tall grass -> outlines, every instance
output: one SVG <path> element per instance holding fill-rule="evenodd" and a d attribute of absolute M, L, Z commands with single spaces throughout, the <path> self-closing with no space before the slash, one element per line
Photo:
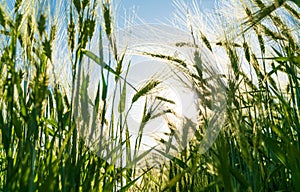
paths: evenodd
<path fill-rule="evenodd" d="M 118 50 L 113 4 L 108 0 L 99 1 L 87 0 L 57 1 L 56 14 L 50 1 L 7 1 L 7 2 L 0 5 L 0 131 L 1 135 L 0 154 L 0 190 L 5 191 L 215 191 L 300 191 L 300 156 L 299 117 L 300 113 L 299 64 L 299 1 L 277 0 L 259 0 L 231 1 L 218 9 L 221 16 L 213 30 L 219 35 L 214 38 L 202 27 L 200 11 L 189 9 L 182 1 L 178 6 L 184 8 L 178 18 L 188 24 L 187 28 L 193 42 L 178 42 L 173 46 L 190 48 L 195 52 L 191 63 L 185 63 L 182 59 L 167 55 L 148 52 L 143 54 L 166 61 L 178 68 L 183 72 L 196 92 L 201 104 L 199 108 L 199 124 L 194 128 L 195 134 L 192 140 L 187 143 L 184 149 L 175 154 L 167 153 L 172 146 L 161 139 L 162 145 L 166 145 L 166 151 L 152 148 L 139 153 L 144 127 L 153 116 L 149 103 L 145 103 L 137 139 L 132 143 L 127 120 L 129 109 L 125 108 L 126 94 L 130 86 L 135 92 L 129 106 L 163 83 L 151 78 L 143 87 L 133 87 L 122 72 L 130 68 L 130 64 L 125 61 L 126 50 Z M 138 169 L 138 163 L 144 159 L 153 151 L 169 160 L 156 166 L 149 165 Z M 219 72 L 209 66 L 204 54 L 214 55 L 221 54 L 224 60 L 216 65 L 226 65 L 226 71 Z M 213 143 L 205 143 L 212 146 L 207 150 L 202 146 L 209 128 L 213 130 L 221 130 Z M 90 71 L 94 63 L 100 69 L 94 86 Z M 239 15 L 228 15 L 229 10 L 238 10 Z M 95 42 L 99 45 L 97 50 L 90 49 Z M 164 98 L 160 98 L 160 102 L 173 102 Z M 176 126 L 170 123 L 170 130 L 176 130 Z M 225 111 L 211 115 L 224 107 Z M 91 89 L 96 90 L 95 95 L 91 95 Z M 110 107 L 116 103 L 118 108 Z M 108 97 L 112 89 L 112 98 Z"/>
<path fill-rule="evenodd" d="M 107 146 L 103 146 L 105 142 L 100 141 L 97 150 L 90 150 L 93 145 L 85 143 L 86 131 L 91 126 L 99 128 L 100 135 L 103 139 L 106 116 L 107 88 L 108 90 L 107 77 L 103 64 L 97 94 L 92 102 L 89 96 L 88 90 L 89 80 L 87 66 L 83 66 L 84 51 L 90 44 L 95 34 L 100 39 L 105 36 L 109 41 L 112 51 L 115 55 L 110 59 L 118 62 L 118 67 L 115 72 L 116 79 L 121 69 L 122 61 L 116 53 L 113 32 L 112 12 L 110 1 L 97 2 L 93 1 L 75 1 L 58 1 L 57 14 L 51 14 L 55 10 L 50 1 L 22 1 L 10 2 L 6 5 L 1 5 L 1 80 L 0 84 L 1 94 L 1 107 L 0 122 L 2 140 L 1 141 L 1 191 L 101 191 L 124 190 L 130 187 L 135 181 L 130 176 L 130 170 L 115 167 L 114 162 L 109 165 L 109 154 L 104 158 L 103 153 Z M 122 149 L 125 139 L 121 139 L 116 143 L 111 143 L 113 148 L 106 152 L 112 154 L 112 150 Z M 103 53 L 100 53 L 100 64 L 103 63 Z M 63 79 L 65 70 L 69 79 Z M 90 114 L 91 103 L 94 108 Z M 67 23 L 67 29 L 61 26 Z M 58 72 L 56 67 L 64 70 Z M 110 139 L 115 139 L 112 134 Z M 126 177 L 125 182 L 122 176 Z M 91 137 L 95 134 L 90 133 Z"/>
<path fill-rule="evenodd" d="M 211 53 L 222 54 L 226 61 L 219 63 L 227 66 L 228 72 L 221 80 L 225 82 L 226 90 L 226 118 L 218 137 L 213 146 L 206 153 L 202 154 L 199 145 L 203 138 L 203 130 L 207 129 L 211 119 L 200 123 L 194 138 L 183 152 L 178 155 L 179 160 L 173 159 L 163 169 L 163 181 L 158 181 L 150 187 L 162 191 L 299 191 L 299 185 L 299 120 L 299 17 L 299 4 L 288 1 L 232 1 L 219 8 L 221 16 L 213 27 L 214 32 L 219 34 L 218 38 L 207 37 L 201 26 L 201 16 L 199 10 L 186 9 L 187 7 L 183 1 L 179 2 L 178 6 L 186 17 L 179 15 L 178 19 L 187 24 L 196 45 L 204 44 Z M 197 70 L 197 59 L 194 66 L 198 74 L 191 77 L 198 86 L 199 95 L 203 95 L 205 89 L 201 88 L 205 80 L 202 71 Z M 202 107 L 209 108 L 203 101 Z M 196 48 L 194 53 L 199 53 Z M 205 120 L 205 114 L 201 114 Z"/>

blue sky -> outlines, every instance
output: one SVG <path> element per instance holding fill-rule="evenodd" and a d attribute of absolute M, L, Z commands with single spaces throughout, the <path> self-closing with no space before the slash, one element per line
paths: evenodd
<path fill-rule="evenodd" d="M 135 10 L 138 17 L 142 18 L 145 22 L 150 23 L 159 23 L 157 22 L 162 21 L 164 22 L 171 18 L 172 14 L 173 13 L 175 9 L 173 4 L 173 0 L 120 0 L 118 8 L 119 16 L 123 17 L 122 16 L 125 9 L 128 12 L 130 12 L 131 8 L 135 7 Z M 200 5 L 200 10 L 203 10 L 212 9 L 214 5 L 215 0 L 197 0 L 199 7 Z M 186 4 L 191 4 L 192 0 L 185 0 Z"/>

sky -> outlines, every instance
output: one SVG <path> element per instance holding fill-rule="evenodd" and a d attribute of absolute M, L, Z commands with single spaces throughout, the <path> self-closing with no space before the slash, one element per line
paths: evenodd
<path fill-rule="evenodd" d="M 155 23 L 164 22 L 168 21 L 171 17 L 175 9 L 173 2 L 173 0 L 120 0 L 119 4 L 118 9 L 119 16 L 124 16 L 124 10 L 129 13 L 134 9 L 136 13 L 136 15 L 144 21 L 148 23 Z M 213 9 L 215 0 L 197 0 L 197 2 L 201 10 L 206 11 L 204 10 L 209 10 Z M 182 0 L 188 4 L 191 4 L 193 0 Z"/>

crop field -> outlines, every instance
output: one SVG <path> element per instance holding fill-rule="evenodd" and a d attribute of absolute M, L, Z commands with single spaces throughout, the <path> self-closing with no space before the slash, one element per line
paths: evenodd
<path fill-rule="evenodd" d="M 300 0 L 219 0 L 214 13 L 204 13 L 198 6 L 199 0 L 189 4 L 183 0 L 170 1 L 176 9 L 169 24 L 151 24 L 134 22 L 134 16 L 120 19 L 117 0 L 0 0 L 0 191 L 42 191 L 105 191 L 169 191 L 173 192 L 226 191 L 268 192 L 273 191 L 300 191 Z"/>

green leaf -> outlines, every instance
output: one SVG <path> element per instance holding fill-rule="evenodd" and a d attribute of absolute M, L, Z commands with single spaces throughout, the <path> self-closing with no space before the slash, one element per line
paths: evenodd
<path fill-rule="evenodd" d="M 295 63 L 300 63 L 300 56 L 293 56 L 291 57 L 273 57 L 265 58 L 261 58 L 259 59 L 274 60 L 278 62 L 286 62 L 291 61 Z"/>
<path fill-rule="evenodd" d="M 278 141 L 272 138 L 265 136 L 264 138 L 264 142 L 265 142 L 267 147 L 273 152 L 281 163 L 286 167 L 288 167 L 288 165 L 285 153 L 282 150 L 278 144 Z"/>
<path fill-rule="evenodd" d="M 94 61 L 102 67 L 106 69 L 116 75 L 118 75 L 116 71 L 115 71 L 110 67 L 103 61 L 97 56 L 92 52 L 88 50 L 84 49 L 82 49 L 83 54 L 84 54 L 88 57 Z"/>
<path fill-rule="evenodd" d="M 46 119 L 45 122 L 52 127 L 57 129 L 58 128 L 58 124 L 56 120 L 54 119 Z"/>
<path fill-rule="evenodd" d="M 164 188 L 162 191 L 162 192 L 166 191 L 176 185 L 177 182 L 180 181 L 180 180 L 184 175 L 186 173 L 182 172 L 176 175 L 176 176 L 172 178 Z"/>
<path fill-rule="evenodd" d="M 126 85 L 124 82 L 122 91 L 121 93 L 120 100 L 118 108 L 118 112 L 120 113 L 124 112 L 125 108 L 126 98 Z"/>
<path fill-rule="evenodd" d="M 102 101 L 105 101 L 107 97 L 107 90 L 108 86 L 105 79 L 103 72 L 101 78 L 102 76 Z"/>
<path fill-rule="evenodd" d="M 241 174 L 238 170 L 231 168 L 230 167 L 230 172 L 243 187 L 247 188 L 251 187 L 250 186 L 248 182 L 242 174 L 242 172 Z"/>
<path fill-rule="evenodd" d="M 22 122 L 21 124 L 20 119 L 14 111 L 13 116 L 13 122 L 12 122 L 14 126 L 14 130 L 18 138 L 21 139 L 23 134 L 22 133 Z"/>
<path fill-rule="evenodd" d="M 169 159 L 184 170 L 188 170 L 189 171 L 190 169 L 188 165 L 183 161 L 174 156 L 171 155 L 160 150 L 156 149 L 154 150 L 156 151 L 165 157 Z"/>
<path fill-rule="evenodd" d="M 134 159 L 130 162 L 126 164 L 126 167 L 130 167 L 134 166 L 147 155 L 156 147 L 154 147 L 150 148 L 150 149 L 143 152 L 143 153 L 136 157 L 134 157 Z"/>
<path fill-rule="evenodd" d="M 113 191 L 114 183 L 115 182 L 108 182 L 107 184 L 106 182 L 104 186 L 103 189 L 104 187 L 103 191 L 106 192 Z"/>
<path fill-rule="evenodd" d="M 98 86 L 97 90 L 96 94 L 97 92 L 96 97 L 94 103 L 94 107 L 95 107 L 94 111 L 97 112 L 99 108 L 100 102 L 99 104 L 100 98 L 100 83 L 99 81 L 97 88 Z"/>
<path fill-rule="evenodd" d="M 150 171 L 153 167 L 150 168 L 142 173 L 142 174 L 133 180 L 128 183 L 119 190 L 117 191 L 122 192 L 128 191 L 130 187 L 134 185 L 138 179 L 139 179 L 144 175 Z"/>

